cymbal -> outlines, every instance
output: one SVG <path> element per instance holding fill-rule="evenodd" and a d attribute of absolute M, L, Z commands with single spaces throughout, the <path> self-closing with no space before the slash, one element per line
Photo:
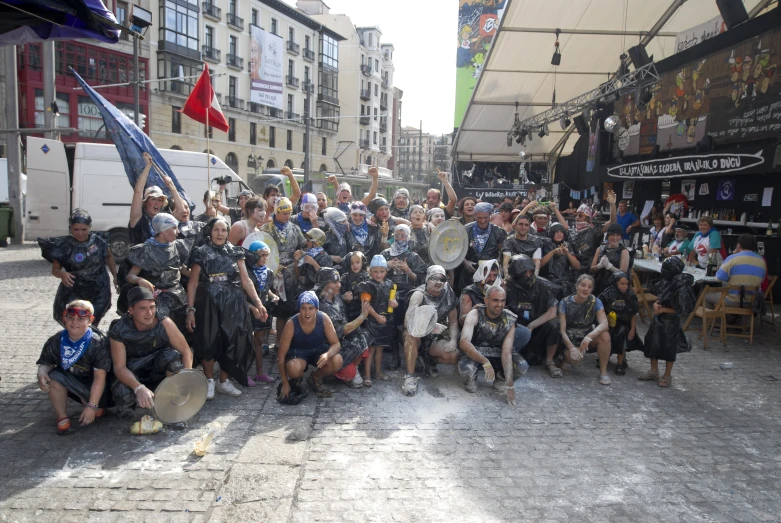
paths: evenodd
<path fill-rule="evenodd" d="M 203 373 L 190 369 L 184 369 L 174 375 L 168 377 L 161 382 L 155 391 L 153 411 L 156 418 L 164 423 L 170 424 L 183 422 L 189 420 L 199 412 L 206 402 L 207 390 L 207 381 Z"/>

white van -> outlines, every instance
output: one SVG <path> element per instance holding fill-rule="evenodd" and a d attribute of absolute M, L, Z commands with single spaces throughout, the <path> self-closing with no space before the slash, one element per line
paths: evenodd
<path fill-rule="evenodd" d="M 66 144 L 55 140 L 27 137 L 27 191 L 25 221 L 26 240 L 68 234 L 68 220 L 72 208 L 83 208 L 89 212 L 93 220 L 92 230 L 110 232 L 110 248 L 117 259 L 123 259 L 127 251 L 129 214 L 133 193 L 116 147 L 111 144 L 80 143 Z M 160 153 L 167 161 L 185 192 L 196 205 L 193 216 L 206 212 L 202 201 L 206 189 L 212 187 L 215 179 L 230 176 L 233 181 L 227 188 L 228 196 L 234 199 L 240 190 L 247 188 L 239 176 L 217 157 L 203 153 L 161 149 Z M 212 163 L 207 171 L 207 161 Z"/>

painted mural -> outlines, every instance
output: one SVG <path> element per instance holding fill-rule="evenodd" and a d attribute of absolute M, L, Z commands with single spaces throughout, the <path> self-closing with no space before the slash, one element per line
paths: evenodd
<path fill-rule="evenodd" d="M 454 121 L 454 127 L 460 127 L 470 99 L 499 25 L 507 0 L 458 0 L 459 4 L 456 94 Z"/>
<path fill-rule="evenodd" d="M 622 126 L 629 130 L 630 140 L 624 155 L 649 154 L 657 144 L 662 152 L 692 147 L 708 133 L 717 142 L 737 142 L 776 136 L 781 129 L 781 84 L 776 80 L 781 52 L 781 29 L 768 32 L 664 74 L 659 82 L 650 88 L 652 99 L 643 107 L 639 105 L 637 93 L 625 96 L 616 103 L 615 107 Z"/>

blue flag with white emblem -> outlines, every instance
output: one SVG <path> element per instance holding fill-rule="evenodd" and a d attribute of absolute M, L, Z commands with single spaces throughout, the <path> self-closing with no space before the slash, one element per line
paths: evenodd
<path fill-rule="evenodd" d="M 145 162 L 142 155 L 145 151 L 152 157 L 154 166 L 150 171 L 145 187 L 156 185 L 171 199 L 172 195 L 163 180 L 161 174 L 169 176 L 172 180 L 179 194 L 192 210 L 196 206 L 187 195 L 169 165 L 148 136 L 127 116 L 88 85 L 70 66 L 70 71 L 98 108 L 103 119 L 107 133 L 115 144 L 125 169 L 130 185 L 134 188 L 138 177 L 145 167 Z"/>

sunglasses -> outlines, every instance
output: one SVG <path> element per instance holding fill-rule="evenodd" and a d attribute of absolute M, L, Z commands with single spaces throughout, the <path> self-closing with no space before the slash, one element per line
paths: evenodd
<path fill-rule="evenodd" d="M 434 281 L 438 282 L 443 283 L 447 281 L 447 278 L 443 277 L 433 277 L 429 279 L 431 280 L 429 281 Z"/>
<path fill-rule="evenodd" d="M 72 307 L 66 309 L 66 315 L 68 316 L 82 318 L 88 318 L 92 315 L 89 310 Z"/>

